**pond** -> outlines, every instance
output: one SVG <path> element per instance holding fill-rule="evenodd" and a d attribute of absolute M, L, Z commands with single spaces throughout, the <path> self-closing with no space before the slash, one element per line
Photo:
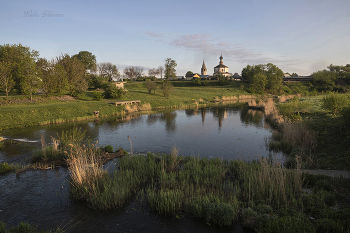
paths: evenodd
<path fill-rule="evenodd" d="M 98 146 L 104 146 L 109 144 L 116 148 L 120 146 L 128 151 L 132 150 L 136 153 L 156 152 L 161 153 L 170 153 L 171 149 L 176 145 L 180 155 L 185 155 L 204 157 L 216 157 L 229 160 L 237 159 L 252 160 L 261 157 L 269 157 L 283 162 L 284 155 L 280 153 L 272 154 L 265 146 L 267 138 L 271 135 L 271 131 L 265 122 L 263 112 L 235 106 L 217 106 L 204 108 L 157 112 L 150 114 L 136 115 L 122 119 L 115 117 L 103 118 L 96 122 L 90 121 L 14 129 L 1 131 L 2 136 L 7 139 L 0 151 L 0 162 L 19 163 L 28 163 L 32 151 L 41 148 L 41 137 L 45 138 L 45 143 L 50 143 L 51 136 L 55 137 L 64 130 L 70 130 L 74 124 L 85 130 L 90 142 L 98 142 Z M 11 173 L 0 175 L 0 220 L 10 225 L 17 225 L 21 220 L 37 225 L 41 230 L 51 229 L 57 226 L 61 226 L 69 232 L 233 232 L 247 232 L 238 224 L 228 227 L 221 227 L 211 226 L 200 220 L 193 219 L 184 215 L 173 217 L 162 217 L 149 211 L 146 206 L 140 205 L 137 201 L 133 201 L 114 211 L 100 212 L 91 209 L 83 203 L 69 199 L 68 181 L 69 177 L 67 168 L 60 167 L 52 170 L 38 171 L 27 171 L 19 174 Z M 126 137 L 130 136 L 131 142 Z"/>

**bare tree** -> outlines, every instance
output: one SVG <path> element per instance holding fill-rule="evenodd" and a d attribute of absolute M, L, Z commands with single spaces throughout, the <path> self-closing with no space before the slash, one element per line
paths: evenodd
<path fill-rule="evenodd" d="M 139 66 L 136 66 L 135 68 L 137 73 L 138 73 L 137 77 L 139 77 L 143 76 L 143 67 Z"/>
<path fill-rule="evenodd" d="M 163 79 L 163 75 L 164 69 L 162 66 L 159 66 L 158 69 L 159 74 L 161 79 Z"/>
<path fill-rule="evenodd" d="M 154 69 L 150 69 L 148 72 L 149 76 L 154 76 L 154 77 L 158 75 L 160 75 L 160 70 L 158 69 L 152 68 Z"/>
<path fill-rule="evenodd" d="M 124 70 L 124 77 L 131 80 L 131 82 L 134 78 L 136 80 L 137 77 L 142 76 L 143 68 L 144 67 L 131 66 L 130 67 L 126 67 Z"/>
<path fill-rule="evenodd" d="M 103 63 L 99 63 L 97 66 L 99 75 L 103 77 L 108 77 L 108 80 L 111 81 L 115 78 L 117 79 L 121 76 L 120 75 L 118 68 L 116 66 L 109 62 L 105 62 Z"/>

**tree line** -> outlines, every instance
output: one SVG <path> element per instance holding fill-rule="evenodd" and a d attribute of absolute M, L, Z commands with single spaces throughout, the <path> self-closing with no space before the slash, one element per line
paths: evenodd
<path fill-rule="evenodd" d="M 7 98 L 11 91 L 16 90 L 17 94 L 29 94 L 31 99 L 34 94 L 40 89 L 45 95 L 57 94 L 61 95 L 67 93 L 73 96 L 77 96 L 85 91 L 89 88 L 102 88 L 106 89 L 111 81 L 120 79 L 122 77 L 131 81 L 143 76 L 143 67 L 137 66 L 124 67 L 123 75 L 121 75 L 116 65 L 109 62 L 96 63 L 96 56 L 87 51 L 81 51 L 77 54 L 71 56 L 67 54 L 62 54 L 51 60 L 39 57 L 39 51 L 33 50 L 20 44 L 5 44 L 0 46 L 0 90 L 5 91 Z M 163 76 L 167 79 L 171 79 L 176 77 L 176 62 L 170 58 L 165 59 L 165 66 L 159 66 L 158 68 L 150 69 L 148 72 L 149 77 L 154 80 L 158 75 L 162 80 Z"/>

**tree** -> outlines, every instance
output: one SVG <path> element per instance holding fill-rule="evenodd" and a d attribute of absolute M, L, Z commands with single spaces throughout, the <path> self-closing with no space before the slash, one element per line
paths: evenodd
<path fill-rule="evenodd" d="M 81 63 L 78 59 L 71 57 L 67 54 L 63 55 L 62 55 L 57 58 L 57 64 L 61 65 L 67 73 L 68 87 L 69 94 L 75 96 L 87 90 L 88 86 L 87 82 L 85 78 L 86 71 L 83 63 Z"/>
<path fill-rule="evenodd" d="M 41 77 L 42 83 L 41 87 L 47 96 L 53 93 L 63 94 L 68 88 L 69 83 L 68 82 L 67 73 L 62 65 L 57 63 L 58 62 L 54 60 L 48 61 L 48 60 L 44 58 L 40 58 L 37 62 L 38 72 L 40 79 Z"/>
<path fill-rule="evenodd" d="M 19 94 L 29 90 L 25 87 L 28 87 L 28 82 L 30 78 L 36 79 L 36 67 L 35 62 L 39 55 L 39 51 L 32 50 L 28 47 L 25 47 L 20 44 L 16 45 L 17 44 L 9 45 L 11 44 L 0 45 L 0 62 L 5 62 L 10 65 L 9 69 L 13 80 L 15 83 L 14 89 L 15 88 Z"/>
<path fill-rule="evenodd" d="M 173 88 L 172 84 L 167 81 L 163 81 L 160 85 L 160 89 L 162 90 L 165 97 L 169 97 L 170 93 L 173 92 Z"/>
<path fill-rule="evenodd" d="M 155 68 L 151 69 L 148 71 L 149 76 L 155 76 L 160 75 L 160 70 L 158 69 L 153 69 Z"/>
<path fill-rule="evenodd" d="M 164 69 L 162 66 L 159 66 L 158 69 L 160 76 L 161 79 L 163 79 L 163 75 Z"/>
<path fill-rule="evenodd" d="M 344 66 L 336 66 L 331 64 L 331 65 L 326 68 L 330 69 L 328 70 L 337 74 L 337 78 L 340 79 L 345 79 L 349 85 L 350 83 L 350 64 L 348 64 Z"/>
<path fill-rule="evenodd" d="M 120 78 L 120 74 L 118 68 L 116 66 L 109 62 L 105 62 L 103 63 L 99 63 L 97 67 L 98 67 L 98 73 L 103 77 L 108 77 L 108 81 L 113 81 L 111 80 Z"/>
<path fill-rule="evenodd" d="M 337 73 L 335 72 L 324 70 L 322 71 L 318 71 L 311 74 L 312 81 L 311 81 L 315 88 L 319 91 L 331 91 L 334 89 L 336 80 L 337 80 Z"/>
<path fill-rule="evenodd" d="M 249 83 L 249 90 L 254 92 L 255 91 L 260 93 L 264 91 L 262 88 L 267 89 L 272 93 L 276 93 L 280 92 L 282 84 L 283 75 L 284 75 L 283 71 L 276 66 L 271 63 L 267 63 L 269 64 L 253 65 L 254 66 L 247 65 L 247 67 L 243 68 L 242 73 L 242 79 L 247 82 Z M 261 78 L 261 80 L 258 79 Z"/>
<path fill-rule="evenodd" d="M 193 72 L 191 71 L 187 71 L 185 75 L 186 76 L 189 74 L 193 74 Z"/>
<path fill-rule="evenodd" d="M 249 91 L 253 93 L 263 93 L 265 89 L 265 85 L 267 82 L 267 76 L 262 73 L 257 73 L 252 76 L 251 81 L 249 85 Z"/>
<path fill-rule="evenodd" d="M 293 73 L 292 72 L 291 77 L 298 77 L 298 74 L 297 73 Z"/>
<path fill-rule="evenodd" d="M 25 68 L 25 75 L 21 82 L 21 86 L 24 94 L 30 94 L 30 100 L 32 100 L 32 96 L 34 92 L 35 94 L 37 90 L 41 85 L 42 81 L 42 79 L 40 79 L 38 70 L 37 69 L 36 63 L 28 62 L 24 64 Z"/>
<path fill-rule="evenodd" d="M 263 66 L 263 72 L 266 76 L 266 78 L 267 82 L 266 87 L 270 92 L 274 93 L 278 93 L 280 90 L 282 86 L 283 76 L 284 74 L 282 70 L 280 69 L 275 65 L 271 63 L 267 63 L 269 64 Z"/>
<path fill-rule="evenodd" d="M 6 92 L 6 98 L 8 98 L 8 93 L 11 91 L 15 84 L 14 79 L 13 81 L 11 73 L 10 64 L 7 62 L 0 62 L 0 88 Z"/>
<path fill-rule="evenodd" d="M 166 60 L 165 58 L 165 66 L 164 64 L 165 70 L 165 79 L 169 80 L 172 79 L 176 78 L 176 72 L 175 68 L 177 65 L 174 59 L 173 61 L 171 58 L 167 58 Z"/>
<path fill-rule="evenodd" d="M 87 51 L 81 51 L 77 54 L 72 56 L 72 58 L 76 58 L 77 59 L 84 64 L 84 66 L 85 70 L 89 70 L 93 71 L 96 70 L 96 56 L 91 53 Z"/>
<path fill-rule="evenodd" d="M 144 85 L 147 89 L 150 95 L 151 93 L 151 91 L 154 90 L 154 94 L 157 87 L 157 83 L 153 81 L 149 80 L 147 80 L 144 84 Z"/>
<path fill-rule="evenodd" d="M 130 81 L 136 80 L 137 77 L 142 76 L 143 68 L 141 67 L 129 66 L 131 67 L 126 67 L 124 70 L 124 76 L 128 79 L 130 79 Z"/>

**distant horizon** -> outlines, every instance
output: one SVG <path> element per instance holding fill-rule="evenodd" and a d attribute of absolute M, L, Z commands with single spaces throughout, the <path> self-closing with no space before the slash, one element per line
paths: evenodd
<path fill-rule="evenodd" d="M 212 74 L 222 52 L 224 64 L 229 67 L 229 73 L 241 73 L 242 69 L 248 65 L 254 65 L 272 63 L 277 66 L 285 73 L 294 73 L 305 76 L 327 68 L 330 64 L 345 65 L 350 63 L 350 31 L 348 27 L 350 23 L 350 1 L 346 0 L 331 1 L 327 0 L 298 0 L 289 2 L 274 0 L 261 1 L 257 0 L 240 1 L 224 0 L 214 1 L 204 0 L 200 1 L 192 0 L 163 1 L 157 0 L 143 1 L 139 0 L 123 1 L 114 1 L 108 0 L 97 2 L 90 0 L 83 1 L 79 0 L 73 1 L 16 0 L 12 1 L 4 1 L 0 10 L 0 44 L 22 44 L 40 52 L 40 57 L 51 59 L 62 54 L 74 55 L 82 51 L 88 51 L 95 55 L 98 63 L 109 62 L 116 65 L 121 72 L 126 66 L 142 66 L 146 70 L 164 65 L 164 60 L 169 57 L 177 62 L 177 76 L 182 76 L 188 71 L 199 73 L 204 59 L 208 70 L 208 74 Z"/>

